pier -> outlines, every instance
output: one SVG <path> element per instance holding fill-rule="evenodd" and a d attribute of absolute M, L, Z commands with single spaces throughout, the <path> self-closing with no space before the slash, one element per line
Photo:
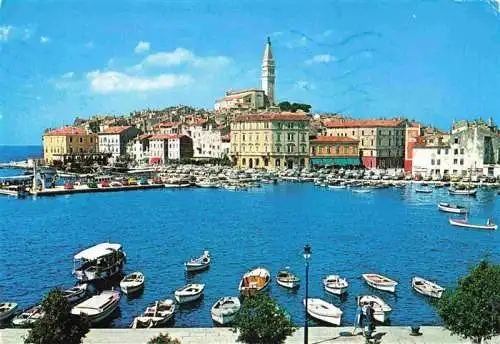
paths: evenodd
<path fill-rule="evenodd" d="M 76 185 L 71 189 L 66 189 L 62 186 L 57 186 L 53 188 L 49 188 L 38 191 L 30 190 L 30 194 L 38 197 L 43 196 L 69 195 L 73 194 L 88 193 L 109 192 L 143 190 L 157 189 L 164 188 L 164 184 L 149 184 L 147 185 L 138 185 L 116 186 L 91 188 L 86 185 Z"/>

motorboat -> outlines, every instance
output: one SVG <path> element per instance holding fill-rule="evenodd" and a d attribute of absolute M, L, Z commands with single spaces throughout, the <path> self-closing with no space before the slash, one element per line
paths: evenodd
<path fill-rule="evenodd" d="M 105 290 L 100 294 L 92 297 L 88 299 L 77 305 L 71 309 L 71 314 L 76 315 L 84 315 L 88 317 L 89 321 L 93 324 L 98 323 L 104 320 L 110 316 L 117 308 L 119 304 L 120 297 L 120 293 L 115 290 Z"/>
<path fill-rule="evenodd" d="M 344 294 L 347 290 L 348 286 L 348 281 L 344 278 L 342 278 L 338 275 L 328 275 L 330 276 L 326 276 L 323 280 L 324 289 L 329 293 L 336 295 L 340 295 Z"/>
<path fill-rule="evenodd" d="M 130 274 L 129 274 L 123 278 L 120 282 L 120 288 L 124 294 L 131 294 L 138 291 L 142 290 L 144 287 L 145 278 L 143 273 L 139 272 L 134 272 Z"/>
<path fill-rule="evenodd" d="M 355 193 L 360 193 L 358 194 L 366 193 L 370 193 L 371 191 L 371 189 L 365 188 L 358 188 L 356 189 L 352 189 L 352 192 Z"/>
<path fill-rule="evenodd" d="M 442 295 L 445 290 L 446 289 L 434 283 L 417 276 L 416 276 L 412 278 L 412 286 L 414 290 L 423 295 L 428 296 L 434 298 L 441 298 Z"/>
<path fill-rule="evenodd" d="M 126 257 L 125 253 L 122 249 L 121 244 L 113 243 L 101 243 L 80 252 L 74 256 L 74 266 L 73 273 L 79 281 L 85 282 L 109 278 L 121 273 Z"/>
<path fill-rule="evenodd" d="M 160 301 L 156 301 L 154 305 L 147 308 L 141 316 L 135 317 L 133 322 L 131 325 L 132 328 L 144 328 L 159 327 L 164 325 L 170 321 L 173 317 L 176 310 L 176 306 L 173 300 L 169 299 Z"/>
<path fill-rule="evenodd" d="M 327 323 L 339 326 L 341 323 L 341 319 L 343 312 L 337 307 L 321 299 L 315 298 L 307 298 L 307 313 L 312 317 Z M 306 299 L 303 300 L 304 306 L 306 306 Z"/>
<path fill-rule="evenodd" d="M 420 193 L 429 194 L 433 192 L 433 190 L 429 188 L 422 188 L 420 189 L 416 189 L 415 191 L 416 193 Z"/>
<path fill-rule="evenodd" d="M 440 202 L 438 205 L 438 209 L 441 211 L 446 212 L 460 214 L 464 214 L 468 213 L 468 209 L 462 206 L 455 204 Z"/>
<path fill-rule="evenodd" d="M 191 183 L 185 182 L 183 183 L 168 183 L 164 184 L 164 187 L 167 188 L 186 188 L 191 186 Z"/>
<path fill-rule="evenodd" d="M 18 307 L 18 305 L 17 303 L 13 303 L 3 302 L 5 303 L 0 303 L 0 322 L 1 322 L 13 316 L 16 311 Z"/>
<path fill-rule="evenodd" d="M 209 179 L 205 179 L 201 180 L 196 183 L 196 186 L 203 188 L 217 188 L 219 183 L 218 182 L 216 179 L 210 178 Z"/>
<path fill-rule="evenodd" d="M 88 284 L 84 283 L 85 284 L 80 284 L 68 289 L 62 291 L 63 296 L 67 299 L 68 303 L 74 303 L 80 300 L 86 296 Z"/>
<path fill-rule="evenodd" d="M 14 317 L 12 321 L 12 325 L 16 327 L 27 327 L 33 324 L 37 321 L 41 319 L 45 314 L 42 309 L 41 305 L 36 305 L 25 310 L 20 314 Z"/>
<path fill-rule="evenodd" d="M 339 190 L 344 189 L 347 187 L 344 185 L 328 185 L 328 188 L 334 190 Z"/>
<path fill-rule="evenodd" d="M 205 286 L 205 284 L 188 284 L 183 287 L 176 290 L 174 294 L 176 299 L 179 304 L 192 302 L 195 301 L 200 298 L 203 294 Z"/>
<path fill-rule="evenodd" d="M 449 188 L 448 190 L 450 195 L 457 195 L 472 196 L 476 196 L 477 192 L 477 190 L 476 188 L 468 189 L 463 189 Z"/>
<path fill-rule="evenodd" d="M 392 308 L 384 301 L 380 298 L 376 296 L 372 295 L 365 295 L 360 297 L 359 302 L 361 306 L 364 304 L 372 304 L 374 312 L 374 319 L 382 323 L 386 322 L 390 317 L 390 313 L 392 312 Z"/>
<path fill-rule="evenodd" d="M 223 325 L 231 323 L 234 319 L 237 313 L 240 309 L 241 305 L 240 301 L 238 297 L 226 296 L 221 298 L 212 306 L 211 311 L 211 316 L 214 322 Z"/>
<path fill-rule="evenodd" d="M 289 271 L 285 270 L 281 270 L 283 271 L 279 271 L 276 278 L 276 282 L 281 286 L 286 288 L 293 289 L 298 288 L 300 285 L 300 279 L 295 275 Z"/>
<path fill-rule="evenodd" d="M 495 230 L 498 228 L 498 225 L 493 223 L 490 219 L 486 220 L 486 224 L 481 224 L 477 223 L 477 224 L 470 223 L 467 218 L 462 219 L 452 218 L 449 219 L 449 223 L 454 226 L 456 226 L 474 229 Z"/>
<path fill-rule="evenodd" d="M 242 278 L 239 285 L 239 289 L 240 293 L 244 296 L 248 296 L 253 294 L 267 287 L 270 281 L 270 273 L 266 268 L 259 267 L 245 273 Z"/>
<path fill-rule="evenodd" d="M 365 273 L 367 274 L 362 274 L 362 277 L 368 285 L 376 289 L 377 289 L 394 293 L 396 291 L 396 287 L 398 284 L 397 282 L 390 279 L 384 276 L 378 274 L 370 273 Z"/>
<path fill-rule="evenodd" d="M 210 264 L 211 260 L 210 255 L 208 250 L 205 250 L 203 254 L 199 257 L 198 258 L 194 258 L 184 263 L 186 272 L 191 272 L 200 271 L 208 268 Z"/>

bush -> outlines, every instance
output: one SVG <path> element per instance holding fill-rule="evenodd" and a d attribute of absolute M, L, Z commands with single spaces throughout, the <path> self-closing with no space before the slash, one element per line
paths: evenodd
<path fill-rule="evenodd" d="M 44 317 L 35 323 L 30 331 L 24 341 L 25 344 L 77 344 L 81 343 L 83 337 L 88 333 L 90 325 L 87 319 L 79 316 L 75 316 L 70 313 L 71 307 L 59 289 L 55 288 L 46 295 L 41 304 L 42 308 L 45 313 Z"/>
<path fill-rule="evenodd" d="M 500 332 L 500 265 L 491 265 L 486 261 L 482 261 L 479 265 L 472 269 L 469 275 L 458 280 L 458 285 L 456 289 L 447 291 L 438 303 L 438 313 L 444 321 L 445 327 L 453 333 L 472 340 L 477 343 L 490 338 Z"/>
<path fill-rule="evenodd" d="M 150 339 L 147 344 L 181 344 L 181 343 L 178 339 L 174 338 L 171 338 L 168 333 L 162 334 L 164 333 L 160 333 L 159 335 Z"/>
<path fill-rule="evenodd" d="M 288 336 L 292 335 L 296 328 L 285 310 L 278 305 L 274 299 L 264 293 L 258 293 L 246 299 L 245 299 L 240 310 L 236 315 L 233 326 L 234 332 L 239 331 L 238 341 L 250 344 L 278 344 L 283 342 Z"/>

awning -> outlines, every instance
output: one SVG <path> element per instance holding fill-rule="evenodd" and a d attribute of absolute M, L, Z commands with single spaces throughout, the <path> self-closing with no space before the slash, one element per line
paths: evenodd
<path fill-rule="evenodd" d="M 149 163 L 152 164 L 159 164 L 161 161 L 161 157 L 151 157 Z"/>
<path fill-rule="evenodd" d="M 333 158 L 311 158 L 311 165 L 318 166 L 357 166 L 361 165 L 361 160 L 357 157 L 337 157 Z"/>

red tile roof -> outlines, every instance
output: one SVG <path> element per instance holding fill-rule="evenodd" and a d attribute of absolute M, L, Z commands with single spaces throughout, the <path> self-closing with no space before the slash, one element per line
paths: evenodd
<path fill-rule="evenodd" d="M 112 126 L 103 130 L 100 134 L 119 134 L 131 128 L 131 126 Z"/>
<path fill-rule="evenodd" d="M 298 113 L 291 113 L 285 112 L 283 113 L 273 113 L 263 114 L 243 115 L 237 116 L 235 119 L 236 122 L 259 121 L 308 121 L 311 119 L 306 115 Z"/>
<path fill-rule="evenodd" d="M 181 123 L 177 122 L 173 122 L 169 121 L 171 122 L 162 122 L 158 123 L 153 127 L 158 128 L 169 128 L 176 127 Z"/>
<path fill-rule="evenodd" d="M 140 141 L 151 137 L 153 135 L 149 134 L 144 134 L 140 135 L 133 139 L 136 140 Z"/>
<path fill-rule="evenodd" d="M 324 125 L 328 128 L 342 128 L 363 127 L 396 127 L 402 125 L 404 122 L 404 120 L 400 119 L 380 120 L 382 119 L 370 119 L 368 120 L 356 120 L 336 121 L 338 120 L 332 121 L 325 121 Z"/>
<path fill-rule="evenodd" d="M 153 140 L 163 140 L 174 139 L 178 139 L 187 135 L 169 134 L 158 134 L 156 135 L 152 135 L 150 139 Z"/>
<path fill-rule="evenodd" d="M 319 136 L 315 138 L 310 140 L 311 143 L 332 142 L 330 143 L 356 143 L 360 141 L 356 139 L 351 137 L 335 136 Z"/>
<path fill-rule="evenodd" d="M 85 128 L 77 127 L 72 127 L 69 126 L 65 127 L 52 130 L 44 134 L 44 136 L 58 136 L 77 135 L 87 135 L 87 131 Z"/>

